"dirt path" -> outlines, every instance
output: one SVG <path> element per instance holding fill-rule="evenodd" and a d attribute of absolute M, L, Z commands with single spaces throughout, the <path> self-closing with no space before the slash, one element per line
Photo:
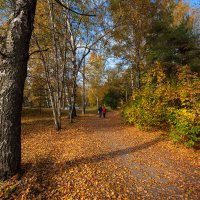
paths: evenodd
<path fill-rule="evenodd" d="M 40 126 L 38 121 L 34 129 L 25 129 L 23 140 L 23 166 L 25 173 L 20 181 L 8 182 L 10 186 L 16 185 L 12 194 L 14 199 L 24 197 L 28 199 L 111 199 L 194 199 L 200 199 L 200 172 L 199 153 L 192 150 L 181 147 L 177 148 L 160 133 L 158 132 L 149 133 L 140 131 L 134 127 L 121 125 L 119 113 L 113 112 L 108 114 L 106 119 L 101 119 L 93 115 L 78 118 L 77 122 L 72 125 L 67 124 L 61 133 L 55 134 L 52 130 L 51 125 L 47 126 Z M 10 194 L 9 198 L 12 199 Z"/>
<path fill-rule="evenodd" d="M 86 154 L 80 159 L 74 160 L 73 166 L 86 164 L 101 171 L 99 178 L 102 178 L 101 174 L 106 174 L 105 185 L 100 185 L 99 189 L 105 190 L 110 195 L 113 191 L 113 198 L 126 198 L 131 199 L 135 198 L 160 199 L 200 199 L 200 190 L 198 190 L 200 186 L 200 165 L 198 158 L 198 154 L 190 150 L 183 148 L 177 148 L 160 133 L 147 133 L 139 131 L 135 128 L 122 125 L 118 113 L 109 113 L 106 119 L 93 118 L 93 117 L 83 120 L 83 124 L 82 128 L 86 129 L 90 139 L 87 141 L 87 145 L 84 148 Z M 103 194 L 102 192 L 99 197 L 104 197 Z M 98 176 L 94 176 L 94 180 L 98 178 Z"/>

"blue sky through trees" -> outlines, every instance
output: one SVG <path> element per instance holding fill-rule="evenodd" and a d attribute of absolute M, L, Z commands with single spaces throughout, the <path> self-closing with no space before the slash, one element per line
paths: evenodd
<path fill-rule="evenodd" d="M 183 1 L 187 2 L 192 6 L 197 7 L 195 6 L 200 6 L 200 0 L 185 0 Z"/>

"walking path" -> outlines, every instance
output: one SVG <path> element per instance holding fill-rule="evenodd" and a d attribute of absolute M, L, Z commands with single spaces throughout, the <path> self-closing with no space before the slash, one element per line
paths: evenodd
<path fill-rule="evenodd" d="M 200 199 L 200 177 L 199 152 L 181 146 L 178 148 L 174 145 L 163 135 L 159 132 L 142 132 L 132 126 L 123 125 L 120 120 L 120 116 L 118 112 L 110 112 L 105 119 L 93 115 L 78 118 L 77 122 L 72 125 L 66 125 L 61 133 L 55 134 L 50 127 L 35 128 L 35 132 L 24 131 L 23 144 L 23 166 L 25 173 L 16 191 L 18 191 L 18 198 L 25 194 L 30 199 L 90 199 L 160 199 Z"/>

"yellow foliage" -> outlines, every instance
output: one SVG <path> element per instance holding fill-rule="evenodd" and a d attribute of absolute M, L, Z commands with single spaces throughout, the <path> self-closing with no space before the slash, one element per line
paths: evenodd
<path fill-rule="evenodd" d="M 180 141 L 184 142 L 188 146 L 193 146 L 200 141 L 199 135 L 200 129 L 200 80 L 196 74 L 192 73 L 189 66 L 179 66 L 176 71 L 177 78 L 173 80 L 167 80 L 167 79 L 163 70 L 159 63 L 156 63 L 153 69 L 150 70 L 143 78 L 143 88 L 134 92 L 133 101 L 128 104 L 124 109 L 124 115 L 125 121 L 135 124 L 141 127 L 153 127 L 166 128 L 171 130 L 174 141 Z"/>
<path fill-rule="evenodd" d="M 176 4 L 173 14 L 173 25 L 175 26 L 179 26 L 183 21 L 185 17 L 188 17 L 188 12 L 189 14 L 190 10 L 189 4 L 186 3 L 182 1 L 181 1 L 177 4 Z M 189 19 L 188 26 L 191 26 L 193 24 L 194 16 L 192 15 L 190 15 Z"/>

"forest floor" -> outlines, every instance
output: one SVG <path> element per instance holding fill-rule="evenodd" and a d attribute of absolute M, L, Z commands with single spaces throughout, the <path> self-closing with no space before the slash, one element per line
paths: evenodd
<path fill-rule="evenodd" d="M 22 121 L 23 125 L 22 146 L 22 162 L 23 174 L 15 177 L 5 182 L 0 182 L 0 199 L 7 199 L 95 199 L 99 200 L 104 199 L 184 199 L 200 199 L 200 168 L 199 151 L 186 148 L 182 146 L 176 146 L 166 137 L 164 133 L 158 131 L 152 132 L 139 131 L 138 129 L 132 126 L 122 125 L 119 112 L 109 112 L 105 119 L 99 117 L 95 114 L 88 114 L 85 116 L 79 116 L 73 124 L 68 123 L 67 118 L 63 118 L 63 129 L 58 133 L 54 132 L 52 117 L 44 116 L 24 116 Z"/>

